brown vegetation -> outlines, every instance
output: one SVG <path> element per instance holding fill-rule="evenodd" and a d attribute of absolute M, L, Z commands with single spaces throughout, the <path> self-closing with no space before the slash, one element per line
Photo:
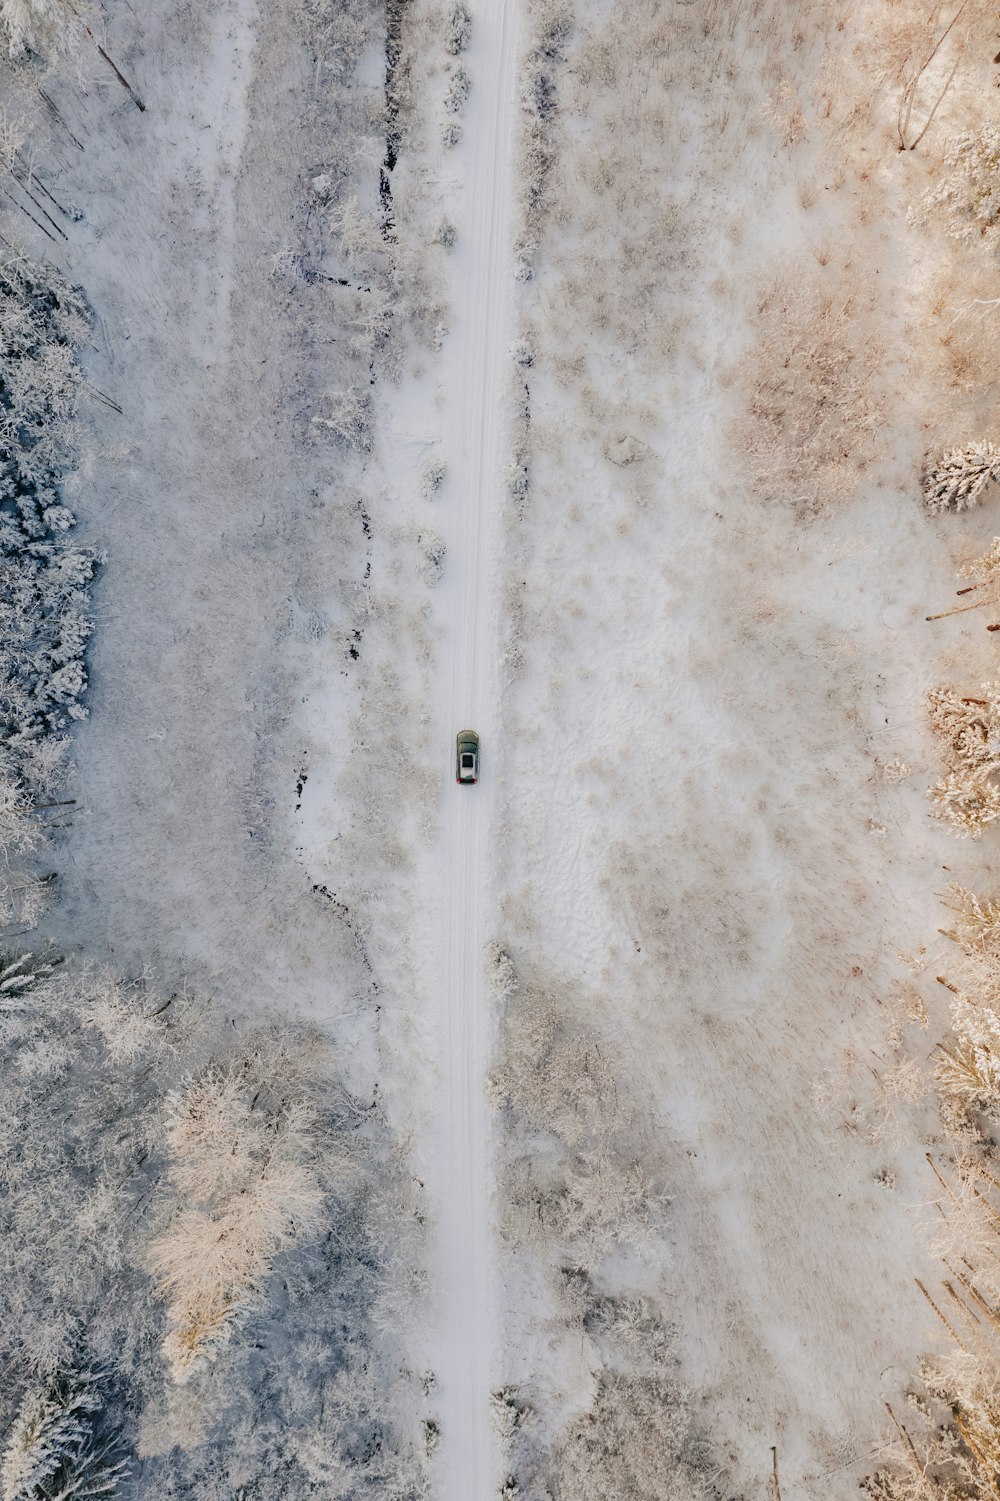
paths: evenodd
<path fill-rule="evenodd" d="M 747 359 L 748 415 L 740 435 L 754 486 L 763 499 L 793 506 L 802 514 L 816 514 L 852 496 L 877 451 L 877 436 L 885 418 L 886 397 L 878 377 L 885 352 L 872 326 L 870 305 L 859 306 L 854 281 L 805 271 L 782 276 L 759 296 L 755 320 L 756 344 Z"/>
<path fill-rule="evenodd" d="M 890 1407 L 894 1438 L 887 1464 L 864 1484 L 873 1501 L 969 1501 L 996 1496 L 1000 1449 L 1000 1172 L 994 1136 L 1000 1109 L 1000 903 L 954 884 L 948 897 L 952 926 L 941 931 L 955 945 L 954 957 L 939 980 L 952 994 L 950 1036 L 938 1045 L 935 1077 L 950 1160 L 926 1155 L 937 1191 L 932 1245 L 944 1271 L 939 1288 L 919 1287 L 946 1338 L 946 1352 L 922 1363 L 919 1386 L 908 1397 L 917 1419 L 906 1421 Z"/>

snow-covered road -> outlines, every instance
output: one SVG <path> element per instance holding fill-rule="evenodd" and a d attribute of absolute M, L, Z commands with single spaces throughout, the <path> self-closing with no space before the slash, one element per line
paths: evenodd
<path fill-rule="evenodd" d="M 455 732 L 464 727 L 479 730 L 482 747 L 481 778 L 476 788 L 449 787 L 440 848 L 446 957 L 441 1070 L 442 1151 L 438 1274 L 442 1316 L 438 1371 L 442 1422 L 440 1495 L 443 1501 L 486 1501 L 498 1491 L 499 1465 L 489 1421 L 490 1378 L 495 1354 L 496 1273 L 491 1241 L 491 1158 L 484 1092 L 489 1050 L 491 999 L 484 984 L 483 947 L 495 931 L 490 871 L 500 747 L 498 741 L 499 655 L 495 575 L 505 467 L 506 402 L 515 314 L 511 246 L 511 188 L 516 80 L 514 0 L 493 0 L 476 14 L 467 63 L 472 83 L 461 163 L 462 186 L 454 207 L 458 232 L 453 290 L 452 356 L 443 379 L 444 452 L 449 468 L 448 585 L 442 592 L 448 634 L 439 727 L 443 768 L 453 764 Z"/>

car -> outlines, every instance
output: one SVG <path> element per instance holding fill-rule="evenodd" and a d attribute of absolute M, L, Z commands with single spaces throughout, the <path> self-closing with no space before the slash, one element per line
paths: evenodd
<path fill-rule="evenodd" d="M 479 734 L 473 730 L 463 730 L 458 733 L 456 741 L 456 779 L 459 784 L 474 784 L 478 781 L 479 759 Z"/>

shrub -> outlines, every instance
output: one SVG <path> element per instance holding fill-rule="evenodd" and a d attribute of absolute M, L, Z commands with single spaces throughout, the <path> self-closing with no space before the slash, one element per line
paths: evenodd
<path fill-rule="evenodd" d="M 973 838 L 1000 819 L 1000 688 L 999 683 L 985 683 L 975 697 L 966 697 L 947 687 L 937 688 L 928 695 L 927 708 L 931 732 L 936 741 L 944 763 L 945 775 L 931 788 L 936 814 L 957 833 Z"/>
<path fill-rule="evenodd" d="M 991 124 L 984 124 L 978 130 L 957 135 L 949 144 L 944 157 L 945 175 L 939 184 L 925 194 L 911 214 L 912 222 L 922 222 L 935 215 L 943 217 L 950 237 L 967 244 L 989 237 L 993 239 L 1000 219 L 1000 129 Z"/>
<path fill-rule="evenodd" d="M 866 465 L 875 457 L 875 435 L 883 416 L 884 397 L 877 384 L 882 358 L 881 344 L 857 317 L 852 293 L 814 279 L 776 282 L 759 299 L 757 318 L 758 343 L 748 358 L 745 377 L 749 388 L 747 418 L 741 430 L 742 447 L 748 458 L 756 487 L 764 498 L 794 507 L 803 514 L 820 512 L 852 494 Z"/>

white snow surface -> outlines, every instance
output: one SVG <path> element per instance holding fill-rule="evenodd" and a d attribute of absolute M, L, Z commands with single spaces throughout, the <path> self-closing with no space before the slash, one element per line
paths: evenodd
<path fill-rule="evenodd" d="M 509 394 L 516 315 L 512 266 L 512 215 L 518 12 L 514 0 L 493 0 L 476 13 L 469 51 L 462 58 L 472 83 L 461 144 L 451 150 L 445 177 L 448 214 L 458 233 L 449 266 L 449 331 L 433 372 L 392 392 L 383 465 L 389 475 L 406 469 L 415 431 L 429 437 L 448 474 L 435 500 L 423 501 L 447 547 L 443 577 L 433 595 L 440 664 L 426 709 L 436 771 L 446 787 L 437 836 L 417 855 L 415 888 L 422 986 L 429 995 L 430 1083 L 435 1103 L 422 1151 L 436 1214 L 433 1258 L 436 1328 L 430 1342 L 441 1433 L 437 1494 L 445 1501 L 488 1501 L 500 1486 L 500 1463 L 490 1423 L 490 1393 L 498 1363 L 498 1269 L 492 1221 L 491 1133 L 484 1092 L 491 1045 L 493 998 L 485 984 L 484 947 L 496 930 L 495 844 L 497 796 L 504 764 L 499 711 L 500 694 L 498 568 L 509 430 Z M 455 736 L 467 727 L 480 733 L 479 783 L 467 788 L 455 782 Z"/>
<path fill-rule="evenodd" d="M 750 502 L 732 465 L 730 369 L 747 332 L 739 288 L 839 229 L 850 207 L 832 191 L 807 231 L 767 130 L 734 141 L 677 90 L 674 136 L 649 158 L 686 218 L 687 239 L 649 296 L 648 342 L 624 350 L 589 328 L 564 286 L 614 277 L 615 222 L 585 246 L 564 200 L 526 297 L 510 275 L 520 4 L 494 0 L 475 6 L 463 143 L 447 151 L 418 135 L 394 173 L 401 223 L 428 243 L 442 213 L 457 226 L 455 250 L 439 255 L 449 325 L 439 350 L 410 353 L 398 383 L 376 388 L 376 449 L 363 460 L 312 448 L 302 426 L 343 331 L 324 287 L 276 283 L 271 266 L 297 244 L 303 188 L 333 149 L 299 119 L 313 86 L 308 60 L 288 44 L 281 7 L 227 0 L 196 8 L 164 1 L 135 13 L 113 5 L 109 44 L 149 105 L 140 117 L 105 75 L 50 90 L 83 151 L 55 124 L 38 162 L 85 215 L 65 249 L 24 236 L 84 285 L 99 315 L 93 378 L 126 412 L 105 416 L 74 500 L 91 539 L 109 550 L 93 661 L 92 721 L 78 737 L 79 797 L 60 923 L 89 955 L 135 968 L 147 961 L 269 1015 L 303 1010 L 335 1031 L 363 1086 L 377 1078 L 429 1191 L 433 1328 L 415 1327 L 410 1351 L 436 1378 L 429 1409 L 442 1425 L 436 1491 L 448 1501 L 489 1501 L 500 1477 L 488 1393 L 506 1379 L 543 1389 L 558 1414 L 584 1407 L 592 1389 L 585 1354 L 548 1327 L 542 1278 L 508 1285 L 493 1226 L 491 1132 L 483 1092 L 494 1032 L 482 946 L 498 936 L 527 974 L 569 986 L 626 1059 L 671 1202 L 672 1265 L 645 1270 L 672 1290 L 680 1363 L 697 1415 L 746 1501 L 769 1497 L 770 1445 L 779 1446 L 785 1493 L 802 1501 L 847 1501 L 876 1451 L 884 1398 L 895 1403 L 934 1331 L 914 1282 L 928 1261 L 915 1226 L 929 1192 L 921 1138 L 934 1124 L 921 1104 L 872 1142 L 863 1119 L 900 969 L 892 955 L 933 933 L 953 843 L 927 822 L 922 789 L 933 773 L 919 708 L 940 642 L 968 674 L 970 626 L 930 639 L 922 617 L 951 587 L 942 557 L 984 550 L 996 525 L 986 510 L 936 532 L 915 503 L 916 425 L 911 422 L 864 495 L 807 527 Z M 513 541 L 501 528 L 516 337 L 532 319 L 533 512 Z M 903 286 L 905 180 L 880 185 L 897 213 L 876 252 Z M 454 785 L 454 736 L 468 725 L 483 737 L 480 784 Z M 522 676 L 501 683 L 501 629 L 512 597 L 521 611 Z M 600 118 L 575 120 L 571 195 L 603 135 Z M 432 529 L 447 544 L 441 581 L 428 589 L 415 540 Z M 427 457 L 448 463 L 436 498 L 419 493 Z M 914 771 L 900 786 L 881 778 L 876 761 L 900 756 Z M 641 460 L 621 467 L 622 440 L 642 438 Z M 596 31 L 608 8 L 594 3 L 577 18 Z M 708 180 L 713 140 L 729 176 Z M 360 662 L 347 660 L 342 641 L 358 629 Z M 378 169 L 358 147 L 371 199 Z M 889 323 L 905 342 L 905 307 Z"/>
<path fill-rule="evenodd" d="M 79 799 L 58 921 L 61 943 L 72 935 L 91 956 L 132 970 L 152 965 L 237 1005 L 326 1015 L 353 1049 L 352 1016 L 371 983 L 357 937 L 312 886 L 293 849 L 297 776 L 309 766 L 309 704 L 317 673 L 325 690 L 348 670 L 343 646 L 366 553 L 356 505 L 331 484 L 329 456 L 309 441 L 308 418 L 331 374 L 341 313 L 323 284 L 282 278 L 275 269 L 308 241 L 308 175 L 312 161 L 342 147 L 334 126 L 316 122 L 316 72 L 282 6 L 258 8 L 252 0 L 220 0 L 198 10 L 170 4 L 114 10 L 106 41 L 148 106 L 140 115 L 107 70 L 85 58 L 86 88 L 71 78 L 46 80 L 60 118 L 42 116 L 32 145 L 39 176 L 82 212 L 65 245 L 41 241 L 19 217 L 10 226 L 33 253 L 49 256 L 84 287 L 98 318 L 89 366 L 95 385 L 123 408 L 123 416 L 95 407 L 93 445 L 73 486 L 84 535 L 109 554 L 97 591 L 98 630 L 90 657 L 93 716 L 77 736 Z M 378 157 L 359 175 L 374 197 Z"/>
<path fill-rule="evenodd" d="M 572 992 L 581 1019 L 600 1027 L 620 1057 L 647 1135 L 639 1147 L 673 1199 L 665 1214 L 673 1255 L 642 1270 L 673 1307 L 682 1377 L 719 1464 L 721 1495 L 771 1497 L 771 1445 L 780 1455 L 783 1495 L 846 1501 L 878 1460 L 887 1400 L 895 1406 L 938 1331 L 914 1279 L 931 1274 L 923 1227 L 935 1186 L 923 1153 L 938 1131 L 931 1100 L 886 1099 L 877 1081 L 892 1068 L 899 987 L 913 978 L 896 953 L 918 949 L 938 927 L 938 898 L 958 860 L 970 880 L 982 857 L 929 822 L 924 790 L 935 773 L 922 722 L 922 696 L 939 675 L 971 683 L 989 660 L 981 633 L 928 637 L 927 600 L 948 587 L 946 559 L 984 550 L 996 527 L 995 512 L 941 535 L 920 511 L 918 414 L 934 411 L 935 393 L 884 365 L 890 416 L 879 430 L 878 461 L 854 496 L 808 520 L 750 490 L 734 434 L 741 390 L 734 380 L 757 288 L 808 274 L 816 245 L 834 246 L 829 278 L 851 257 L 859 310 L 892 349 L 907 347 L 905 291 L 925 250 L 906 231 L 907 161 L 878 141 L 877 213 L 866 221 L 809 144 L 784 152 L 767 122 L 766 61 L 779 36 L 756 38 L 749 9 L 709 39 L 653 7 L 635 6 L 637 17 L 662 15 L 663 50 L 625 41 L 619 8 L 598 3 L 579 8 L 569 65 L 558 79 L 561 131 L 554 201 L 525 308 L 531 348 L 531 504 L 510 545 L 507 596 L 518 601 L 523 664 L 505 693 L 506 785 L 501 815 L 501 937 L 522 974 Z M 507 1379 L 544 1396 L 550 1413 L 586 1410 L 596 1352 L 557 1336 L 547 1290 L 522 1259 L 523 1284 L 507 1299 Z M 904 1044 L 923 1062 L 945 1009 L 931 982 L 932 1027 Z M 820 201 L 809 217 L 794 198 L 800 183 L 815 184 Z M 898 756 L 911 769 L 895 782 L 881 768 Z M 648 100 L 648 135 L 634 122 Z"/>
<path fill-rule="evenodd" d="M 496 792 L 503 761 L 499 708 L 497 564 L 508 429 L 506 400 L 514 322 L 511 229 L 516 63 L 516 8 L 514 0 L 496 0 L 478 13 L 466 65 L 473 83 L 459 168 L 464 188 L 454 208 L 458 236 L 453 296 L 453 344 L 441 389 L 442 413 L 454 414 L 441 446 L 451 473 L 447 535 L 450 579 L 441 601 L 450 628 L 445 647 L 449 662 L 437 715 L 444 764 L 453 735 L 467 726 L 478 730 L 481 746 L 479 782 L 473 788 L 450 786 L 437 855 L 444 897 L 436 924 L 447 953 L 441 1051 L 439 1145 L 437 1150 L 440 1326 L 436 1367 L 441 1385 L 443 1501 L 487 1501 L 500 1485 L 499 1464 L 489 1419 L 491 1380 L 497 1361 L 497 1277 L 490 1209 L 492 1169 L 485 1095 L 493 998 L 484 981 L 484 950 L 497 925 L 494 866 Z"/>

